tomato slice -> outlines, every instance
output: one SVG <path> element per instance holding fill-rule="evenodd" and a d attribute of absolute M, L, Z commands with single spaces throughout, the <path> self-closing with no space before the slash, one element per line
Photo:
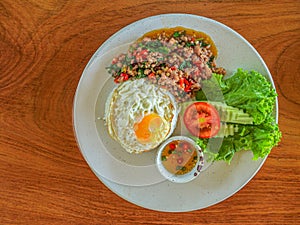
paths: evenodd
<path fill-rule="evenodd" d="M 210 104 L 206 102 L 197 102 L 190 104 L 186 109 L 184 115 L 183 120 L 186 127 L 191 134 L 200 138 L 208 138 L 212 137 L 216 135 L 220 129 L 220 118 L 217 110 Z"/>

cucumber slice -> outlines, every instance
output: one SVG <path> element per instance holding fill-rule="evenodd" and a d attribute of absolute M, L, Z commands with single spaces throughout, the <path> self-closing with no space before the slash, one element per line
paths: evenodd
<path fill-rule="evenodd" d="M 226 105 L 225 103 L 215 102 L 208 101 L 208 103 L 209 103 L 215 107 L 219 114 L 220 118 L 221 121 L 224 122 L 228 123 L 245 124 L 253 124 L 253 118 L 247 113 L 246 113 L 241 109 L 234 107 Z M 184 114 L 184 111 L 188 106 L 197 101 L 191 101 L 187 102 L 181 103 L 182 114 Z"/>

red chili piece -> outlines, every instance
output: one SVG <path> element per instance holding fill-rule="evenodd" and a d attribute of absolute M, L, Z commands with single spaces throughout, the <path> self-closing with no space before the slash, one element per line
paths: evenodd
<path fill-rule="evenodd" d="M 125 73 L 121 73 L 119 76 L 114 79 L 115 84 L 116 83 L 120 83 L 128 80 L 129 79 L 129 75 Z"/>
<path fill-rule="evenodd" d="M 169 146 L 171 150 L 174 150 L 176 147 L 177 146 L 173 143 L 172 142 Z"/>
<path fill-rule="evenodd" d="M 149 79 L 155 78 L 155 75 L 152 71 L 148 76 Z"/>

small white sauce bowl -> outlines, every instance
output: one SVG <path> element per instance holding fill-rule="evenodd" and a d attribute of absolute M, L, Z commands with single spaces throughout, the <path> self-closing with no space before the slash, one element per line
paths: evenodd
<path fill-rule="evenodd" d="M 201 172 L 204 165 L 204 155 L 202 149 L 196 144 L 194 140 L 185 136 L 173 136 L 161 144 L 157 153 L 156 160 L 156 164 L 158 169 L 162 176 L 166 178 L 168 180 L 175 183 L 186 183 L 196 178 L 200 173 Z M 185 174 L 179 175 L 174 174 L 168 171 L 164 166 L 161 157 L 162 153 L 164 149 L 168 144 L 172 142 L 173 141 L 185 141 L 191 144 L 195 147 L 197 154 L 198 158 L 196 163 L 192 170 L 189 172 Z"/>

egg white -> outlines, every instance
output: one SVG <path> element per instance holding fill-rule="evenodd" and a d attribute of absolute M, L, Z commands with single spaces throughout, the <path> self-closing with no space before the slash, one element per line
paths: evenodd
<path fill-rule="evenodd" d="M 139 80 L 127 81 L 122 83 L 114 89 L 108 98 L 105 111 L 105 118 L 109 133 L 128 153 L 138 153 L 151 150 L 155 148 L 171 135 L 176 126 L 179 109 L 175 99 L 172 94 L 156 85 L 150 83 L 145 79 L 137 79 Z M 139 123 L 147 114 L 156 113 L 162 120 L 162 124 L 160 127 L 160 131 L 158 135 L 155 139 L 147 143 L 141 143 L 137 138 L 134 129 L 134 124 Z"/>

